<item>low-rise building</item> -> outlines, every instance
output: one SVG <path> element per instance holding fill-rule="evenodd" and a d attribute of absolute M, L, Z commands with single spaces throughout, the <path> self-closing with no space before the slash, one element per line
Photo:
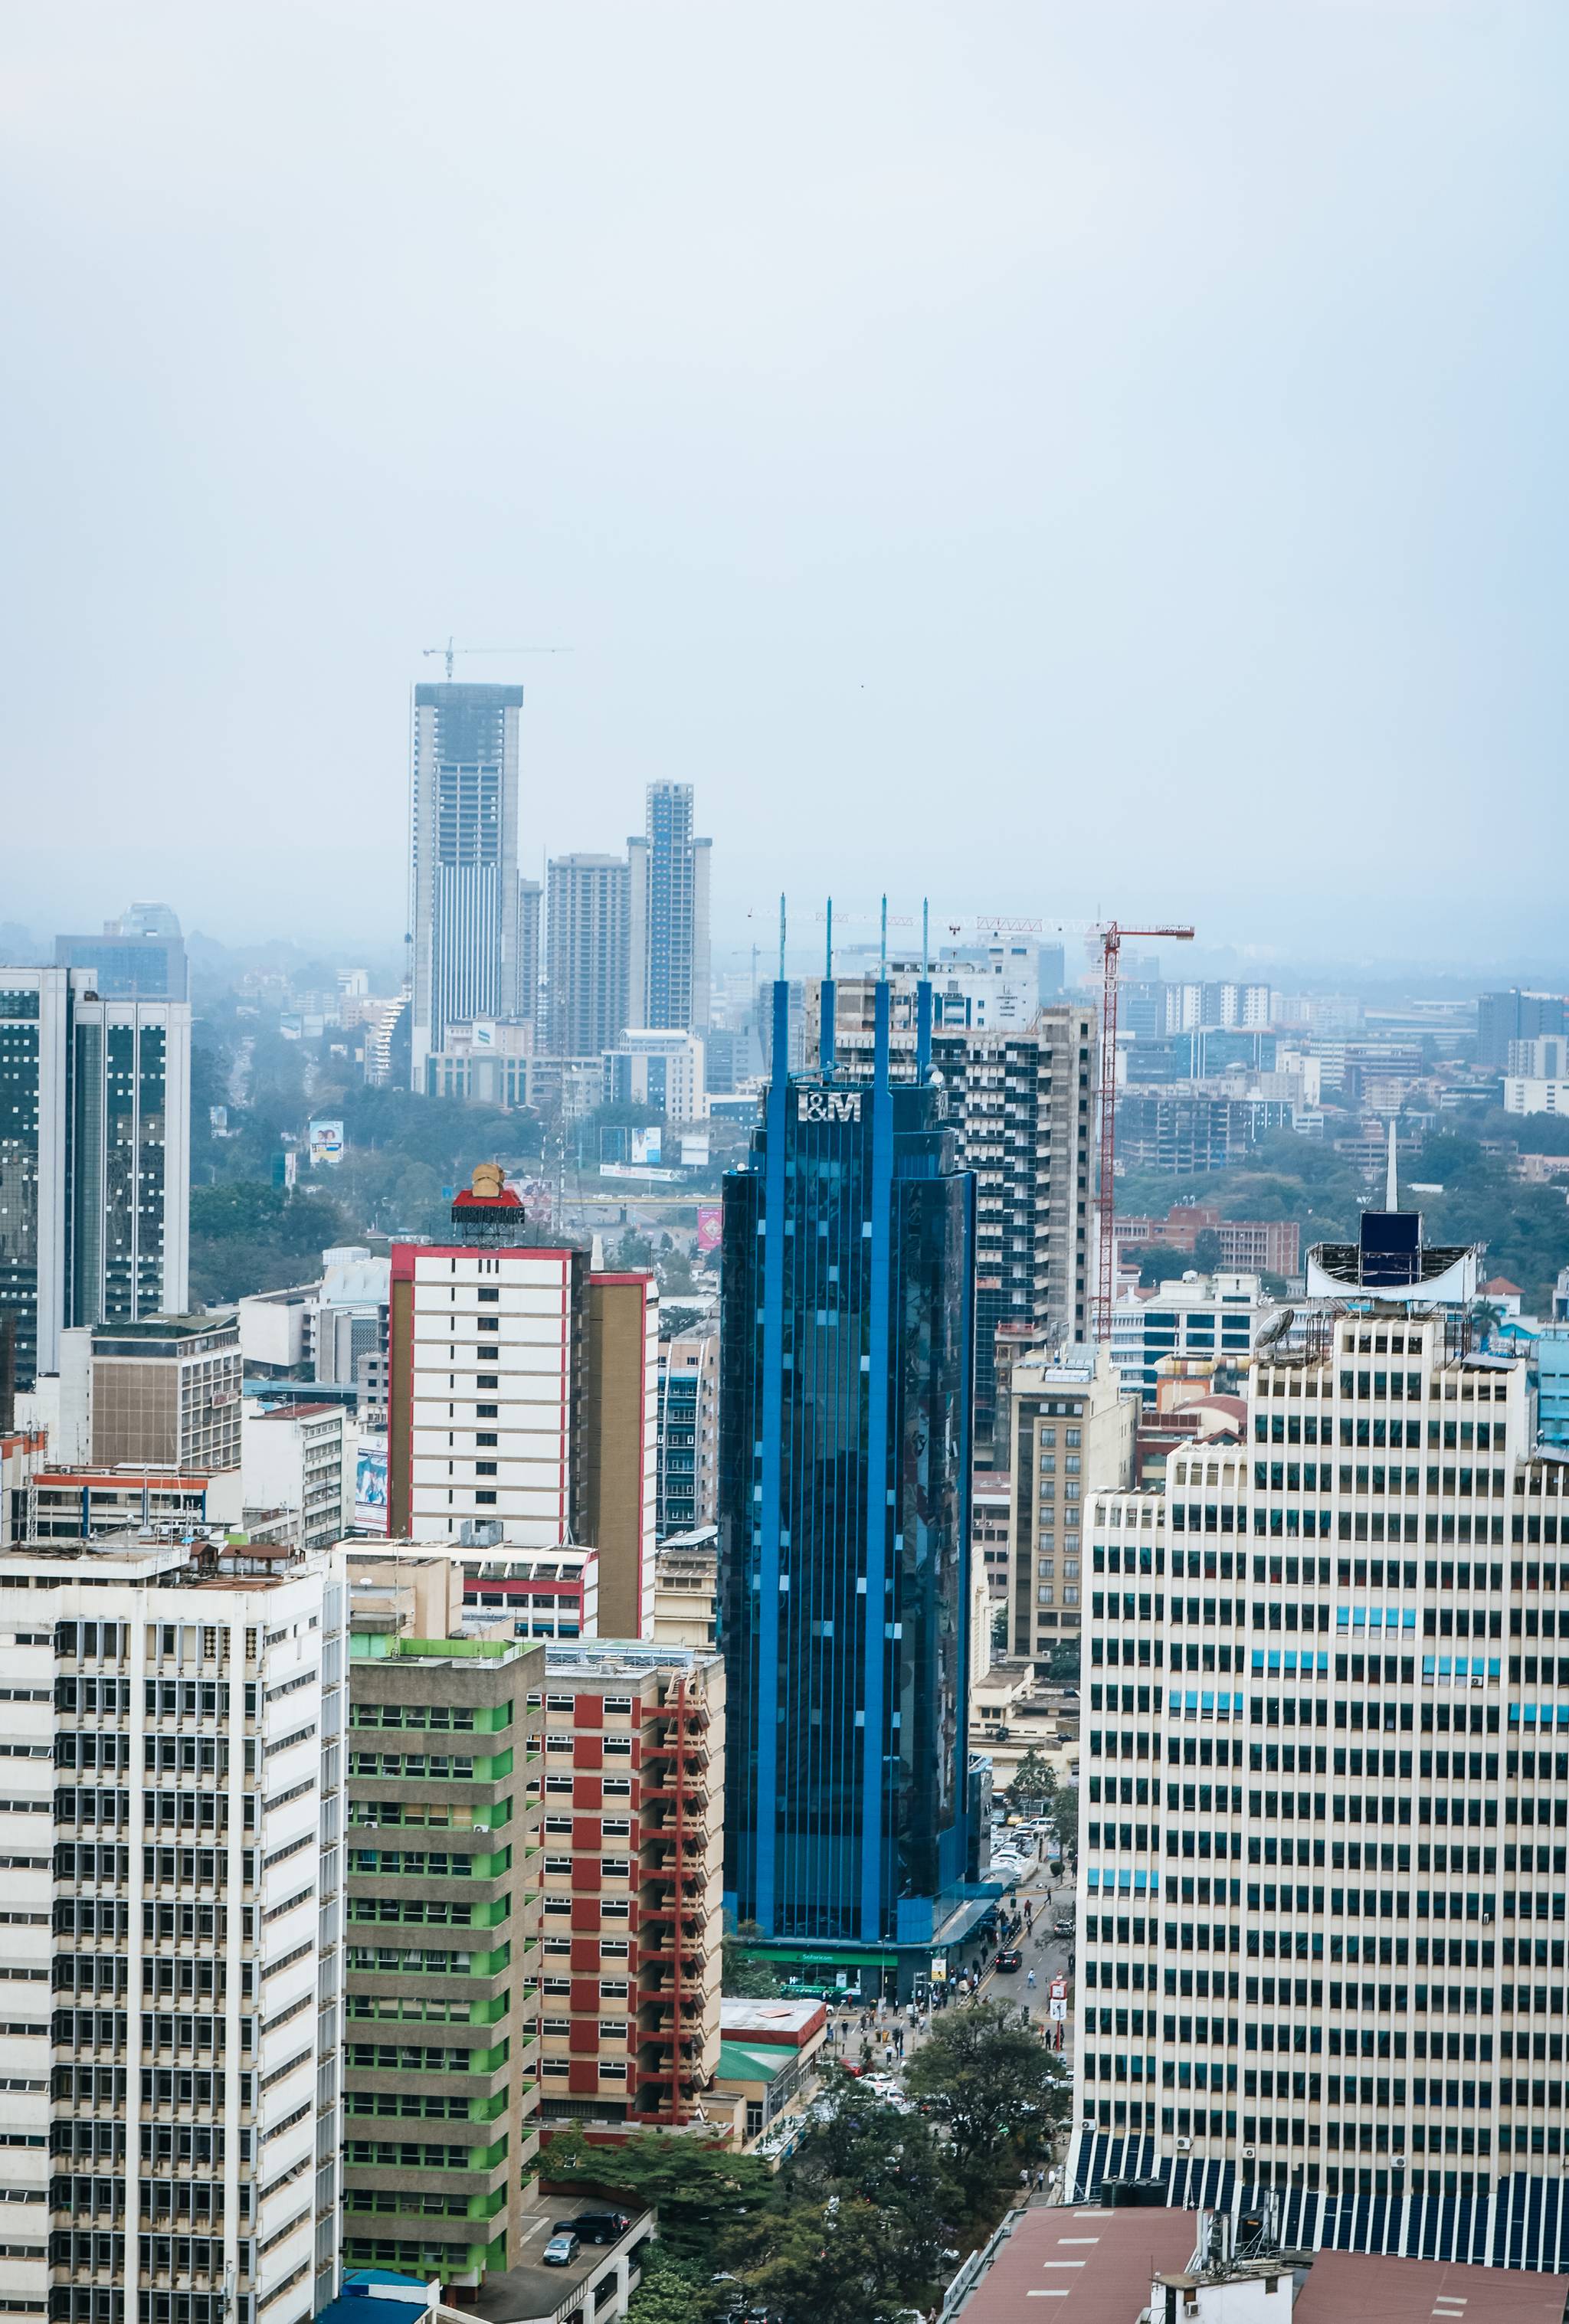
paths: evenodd
<path fill-rule="evenodd" d="M 749 2144 L 811 2092 L 827 2040 L 827 2012 L 822 2000 L 725 1997 L 720 2006 L 721 2044 L 715 2080 L 719 2092 L 739 2096 L 745 2102 L 744 2135 Z"/>
<path fill-rule="evenodd" d="M 716 1642 L 717 1528 L 712 1525 L 661 1544 L 656 1554 L 652 1637 L 656 1646 L 674 1645 L 712 1649 Z"/>
<path fill-rule="evenodd" d="M 300 1545 L 309 1548 L 328 1546 L 341 1538 L 354 1522 L 354 1473 L 346 1458 L 345 1414 L 342 1406 L 328 1402 L 272 1404 L 250 1397 L 245 1405 L 242 1443 L 243 1506 L 245 1513 L 287 1509 L 296 1517 Z"/>

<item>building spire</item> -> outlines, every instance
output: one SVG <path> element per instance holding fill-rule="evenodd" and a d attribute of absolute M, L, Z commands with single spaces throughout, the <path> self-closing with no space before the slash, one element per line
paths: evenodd
<path fill-rule="evenodd" d="M 1391 1116 L 1389 1126 L 1389 1139 L 1385 1207 L 1387 1212 L 1394 1212 L 1398 1207 L 1397 1170 L 1397 1124 L 1395 1117 Z"/>

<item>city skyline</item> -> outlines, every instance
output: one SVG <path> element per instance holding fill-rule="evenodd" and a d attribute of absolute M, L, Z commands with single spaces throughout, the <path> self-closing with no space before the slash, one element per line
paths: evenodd
<path fill-rule="evenodd" d="M 254 27 L 165 5 L 132 20 L 88 1 L 16 33 L 29 97 L 6 152 L 5 188 L 33 224 L 0 290 L 18 359 L 3 409 L 32 457 L 18 486 L 8 634 L 29 673 L 7 733 L 10 892 L 78 927 L 83 873 L 173 900 L 189 924 L 241 931 L 374 935 L 401 889 L 404 705 L 427 647 L 571 646 L 548 659 L 458 661 L 458 674 L 525 679 L 547 852 L 616 843 L 647 780 L 695 781 L 724 869 L 715 940 L 786 888 L 816 890 L 824 834 L 904 894 L 922 888 L 937 823 L 955 906 L 1038 909 L 1041 872 L 1082 853 L 1098 867 L 1057 909 L 1171 910 L 1250 940 L 1425 949 L 1438 915 L 1456 953 L 1490 920 L 1564 928 L 1552 869 L 1564 826 L 1555 642 L 1563 469 L 1553 425 L 1563 333 L 1539 287 L 1563 271 L 1564 217 L 1554 104 L 1569 32 L 1559 8 L 1453 6 L 990 8 L 974 27 L 931 5 L 901 14 L 898 43 L 808 9 L 782 56 L 761 23 L 702 10 L 674 37 L 622 8 L 610 86 L 586 25 L 485 9 L 433 54 L 411 10 L 378 11 L 375 76 L 346 23 L 326 18 L 302 88 L 287 18 Z M 468 139 L 475 84 L 521 92 L 526 137 Z M 459 378 L 448 355 L 452 313 L 466 314 L 486 359 Z M 223 801 L 258 801 L 239 883 Z M 1102 872 L 1110 798 L 1118 831 L 1161 835 Z M 52 844 L 60 798 L 77 805 L 71 885 Z M 296 173 L 280 201 L 275 137 L 292 121 Z M 794 199 L 803 126 L 817 156 L 812 201 Z M 1403 878 L 1382 877 L 1379 847 L 1398 831 Z"/>

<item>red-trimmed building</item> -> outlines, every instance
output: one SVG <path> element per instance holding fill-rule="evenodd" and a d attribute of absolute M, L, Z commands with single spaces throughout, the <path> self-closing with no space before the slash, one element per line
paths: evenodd
<path fill-rule="evenodd" d="M 483 1167 L 454 1204 L 451 1242 L 393 1245 L 391 1262 L 389 1488 L 391 1536 L 432 1541 L 487 1520 L 499 1529 L 489 1539 L 539 1551 L 571 1543 L 597 1548 L 600 1628 L 635 1638 L 651 1627 L 657 1443 L 658 1291 L 652 1276 L 592 1271 L 583 1250 L 527 1246 L 524 1208 L 494 1167 Z"/>
<path fill-rule="evenodd" d="M 723 1659 L 704 1650 L 606 1642 L 548 1646 L 544 1692 L 542 2047 L 542 2119 L 677 2126 L 694 2121 L 720 2062 L 725 1680 Z"/>

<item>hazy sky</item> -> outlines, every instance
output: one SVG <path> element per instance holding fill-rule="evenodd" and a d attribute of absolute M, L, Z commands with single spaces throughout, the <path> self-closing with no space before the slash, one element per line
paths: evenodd
<path fill-rule="evenodd" d="M 524 678 L 524 853 L 619 845 L 653 776 L 694 779 L 714 842 L 716 936 L 743 942 L 788 888 L 802 933 L 830 885 L 846 913 L 889 887 L 897 909 L 1190 916 L 1214 941 L 1410 954 L 1569 955 L 1564 908 L 1569 7 L 1561 0 L 833 0 L 475 5 L 12 4 L 0 14 L 0 304 L 5 696 L 0 761 L 0 920 L 91 927 L 133 896 L 164 898 L 210 935 L 390 945 L 402 932 L 408 691 L 434 641 L 571 645 L 570 656 L 461 662 L 465 677 Z"/>

